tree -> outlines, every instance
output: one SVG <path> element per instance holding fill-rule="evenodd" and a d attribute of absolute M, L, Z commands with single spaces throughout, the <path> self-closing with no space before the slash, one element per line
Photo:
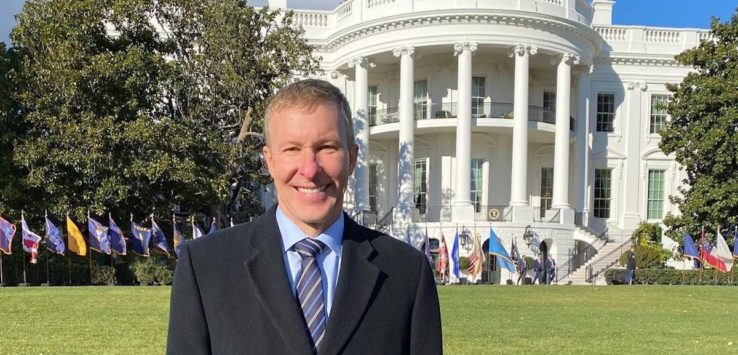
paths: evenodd
<path fill-rule="evenodd" d="M 632 233 L 631 239 L 637 244 L 642 245 L 656 245 L 660 244 L 661 240 L 661 235 L 662 231 L 661 227 L 657 224 L 653 223 L 641 222 L 638 226 Z"/>
<path fill-rule="evenodd" d="M 693 67 L 694 71 L 688 74 L 680 84 L 667 87 L 674 94 L 667 107 L 671 119 L 661 133 L 660 149 L 667 154 L 674 153 L 677 161 L 686 172 L 687 177 L 683 181 L 684 187 L 679 188 L 680 196 L 671 196 L 670 200 L 679 206 L 681 216 L 668 215 L 663 222 L 669 227 L 667 234 L 674 239 L 681 242 L 683 232 L 697 233 L 704 225 L 711 239 L 717 226 L 737 222 L 738 215 L 738 129 L 738 11 L 729 22 L 721 23 L 714 18 L 711 27 L 712 39 L 702 41 L 698 47 L 687 50 L 675 57 L 680 64 Z"/>
<path fill-rule="evenodd" d="M 12 158 L 13 148 L 24 130 L 21 119 L 21 109 L 19 103 L 14 95 L 14 91 L 18 84 L 17 72 L 21 59 L 22 54 L 14 48 L 6 48 L 5 42 L 0 42 L 0 128 L 0 176 L 0 215 L 17 214 L 21 211 L 12 208 L 22 205 L 24 201 L 24 196 L 21 192 L 22 188 L 21 170 L 14 162 Z"/>
<path fill-rule="evenodd" d="M 20 66 L 20 76 L 25 85 L 17 90 L 28 131 L 14 148 L 14 161 L 23 168 L 23 180 L 33 201 L 26 209 L 45 210 L 58 216 L 68 212 L 81 219 L 88 211 L 101 216 L 109 211 L 120 218 L 132 212 L 140 218 L 152 212 L 166 219 L 174 207 L 190 212 L 218 213 L 219 206 L 228 205 L 228 215 L 259 212 L 249 209 L 258 204 L 258 187 L 267 181 L 259 156 L 261 120 L 265 100 L 294 75 L 310 75 L 318 66 L 298 27 L 292 26 L 291 15 L 263 9 L 257 10 L 238 0 L 28 0 L 11 35 L 15 44 L 26 54 Z M 253 117 L 246 114 L 253 108 Z"/>

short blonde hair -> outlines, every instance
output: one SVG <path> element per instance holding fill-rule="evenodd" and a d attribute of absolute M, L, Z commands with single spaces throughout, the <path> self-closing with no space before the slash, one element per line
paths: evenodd
<path fill-rule="evenodd" d="M 317 79 L 305 79 L 288 85 L 279 90 L 270 100 L 266 110 L 264 124 L 264 136 L 266 145 L 269 145 L 271 133 L 269 123 L 272 115 L 276 112 L 285 108 L 302 107 L 309 111 L 314 110 L 316 105 L 325 104 L 332 104 L 336 107 L 341 119 L 344 123 L 347 147 L 351 149 L 355 144 L 352 119 L 350 106 L 346 98 L 337 87 L 326 81 Z"/>

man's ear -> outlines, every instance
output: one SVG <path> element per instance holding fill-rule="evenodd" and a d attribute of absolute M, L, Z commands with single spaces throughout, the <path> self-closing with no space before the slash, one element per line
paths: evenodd
<path fill-rule="evenodd" d="M 267 165 L 268 170 L 271 176 L 273 176 L 272 171 L 273 162 L 272 159 L 272 153 L 270 149 L 267 145 L 264 145 L 263 149 L 262 147 L 262 152 Z"/>

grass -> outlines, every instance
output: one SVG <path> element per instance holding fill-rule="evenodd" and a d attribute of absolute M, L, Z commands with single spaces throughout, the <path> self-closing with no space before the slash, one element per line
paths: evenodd
<path fill-rule="evenodd" d="M 738 288 L 703 286 L 612 286 L 606 287 L 548 286 L 509 287 L 497 286 L 441 286 L 438 291 L 441 297 L 445 353 L 452 354 L 528 353 L 554 353 L 621 354 L 738 353 L 738 334 L 735 330 L 738 313 Z M 166 287 L 31 287 L 0 289 L 0 335 L 0 354 L 159 354 L 164 352 L 170 288 Z"/>

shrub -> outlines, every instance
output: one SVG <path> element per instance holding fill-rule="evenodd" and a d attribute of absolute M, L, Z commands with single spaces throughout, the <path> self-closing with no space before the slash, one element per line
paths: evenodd
<path fill-rule="evenodd" d="M 735 269 L 728 273 L 717 272 L 714 270 L 685 270 L 663 269 L 640 269 L 635 272 L 634 284 L 652 284 L 675 285 L 687 284 L 692 285 L 738 285 L 738 271 Z M 622 284 L 626 278 L 627 270 L 623 269 L 609 269 L 604 274 L 607 284 Z"/>
<path fill-rule="evenodd" d="M 661 240 L 662 229 L 658 224 L 654 224 L 645 222 L 641 222 L 638 226 L 633 232 L 630 239 L 640 245 L 656 245 L 660 244 Z"/>
<path fill-rule="evenodd" d="M 162 256 L 152 256 L 147 258 L 141 257 L 135 259 L 131 264 L 131 268 L 140 285 L 154 285 L 171 284 L 173 277 L 173 273 L 174 265 L 172 261 Z"/>
<path fill-rule="evenodd" d="M 467 269 L 468 270 L 470 263 L 469 258 L 467 257 L 459 257 L 459 267 L 460 271 L 466 273 Z"/>

